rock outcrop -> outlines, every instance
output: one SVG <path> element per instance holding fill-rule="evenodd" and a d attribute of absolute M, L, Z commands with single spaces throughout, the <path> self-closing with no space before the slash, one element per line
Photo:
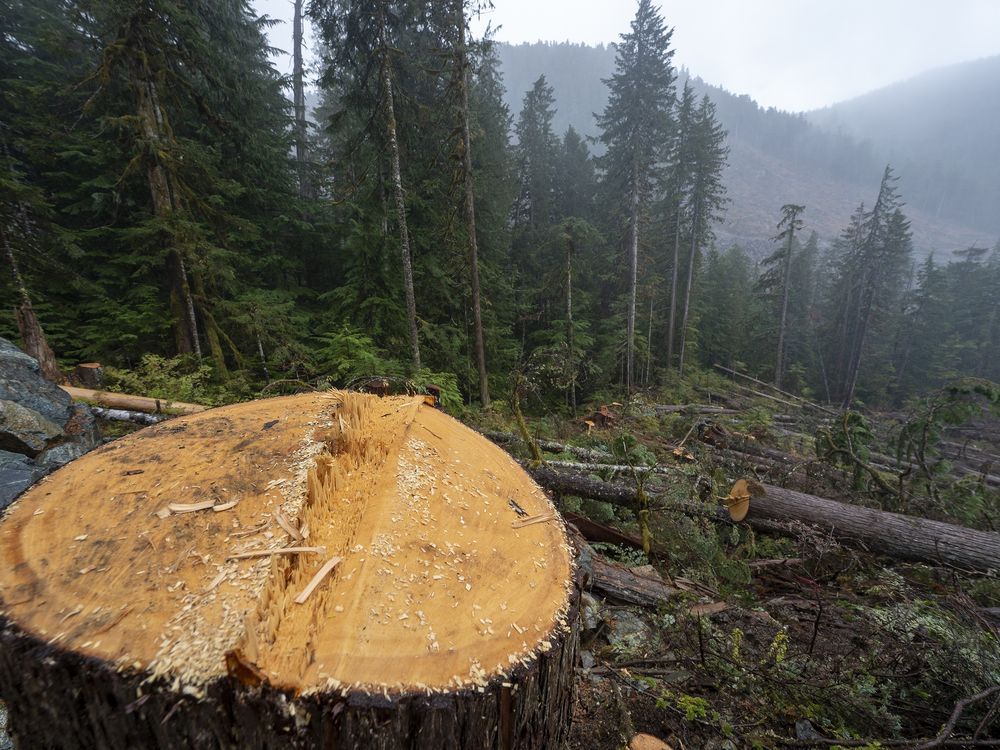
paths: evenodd
<path fill-rule="evenodd" d="M 64 391 L 41 376 L 38 362 L 5 339 L 0 338 L 0 509 L 4 508 L 24 490 L 46 474 L 84 454 L 99 443 L 100 437 L 94 417 L 86 406 L 74 404 Z"/>

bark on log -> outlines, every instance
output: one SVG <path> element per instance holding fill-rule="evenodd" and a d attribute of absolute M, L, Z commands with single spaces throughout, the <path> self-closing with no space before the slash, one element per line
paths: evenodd
<path fill-rule="evenodd" d="M 640 574 L 594 555 L 592 562 L 592 589 L 606 597 L 616 601 L 651 608 L 656 608 L 681 592 L 681 591 L 666 584 L 658 577 Z"/>
<path fill-rule="evenodd" d="M 765 485 L 766 496 L 752 498 L 747 519 L 752 525 L 758 519 L 786 522 L 797 521 L 819 527 L 832 533 L 839 541 L 861 545 L 875 553 L 901 559 L 937 564 L 944 564 L 981 572 L 1000 571 L 1000 534 L 972 529 L 951 524 L 847 504 L 791 490 Z"/>
<path fill-rule="evenodd" d="M 738 410 L 717 406 L 693 404 L 685 405 L 656 405 L 654 408 L 657 414 L 661 414 L 678 413 L 686 415 L 715 414 L 714 415 L 736 414 Z"/>
<path fill-rule="evenodd" d="M 525 466 L 530 475 L 544 488 L 559 495 L 573 495 L 601 501 L 634 509 L 638 509 L 638 501 L 635 489 L 625 485 L 597 480 L 578 474 L 558 471 L 544 466 Z"/>
<path fill-rule="evenodd" d="M 899 559 L 950 565 L 979 572 L 1000 571 L 1000 534 L 976 530 L 951 524 L 848 504 L 770 485 L 763 485 L 766 495 L 752 498 L 746 523 L 765 532 L 779 531 L 783 523 L 798 522 L 823 529 L 843 543 L 860 545 L 874 553 Z M 624 485 L 602 482 L 541 467 L 528 470 L 540 485 L 555 492 L 586 497 L 635 508 L 637 501 L 635 490 Z M 661 508 L 699 515 L 710 514 L 719 521 L 729 522 L 728 514 L 720 507 L 714 511 L 700 510 L 693 504 L 668 503 Z M 659 498 L 651 496 L 650 501 L 654 506 Z"/>
<path fill-rule="evenodd" d="M 535 440 L 536 444 L 544 451 L 554 453 L 569 453 L 585 461 L 596 462 L 605 462 L 611 458 L 611 453 L 604 451 L 585 448 L 547 440 Z M 522 437 L 512 434 L 493 431 L 483 431 L 483 435 L 492 441 L 501 445 L 523 445 Z"/>
<path fill-rule="evenodd" d="M 164 415 L 150 414 L 141 412 L 118 409 L 110 409 L 102 407 L 90 407 L 90 411 L 97 417 L 108 421 L 129 422 L 146 426 L 157 424 L 165 419 Z"/>
<path fill-rule="evenodd" d="M 631 536 L 612 527 L 601 524 L 581 515 L 566 511 L 560 511 L 562 515 L 571 525 L 577 529 L 585 540 L 589 542 L 599 542 L 615 544 L 622 546 L 642 549 L 642 543 L 641 539 Z"/>
<path fill-rule="evenodd" d="M 96 403 L 106 408 L 155 413 L 170 412 L 181 414 L 192 414 L 204 411 L 209 408 L 203 405 L 161 399 L 80 388 L 69 386 L 61 386 L 72 398 Z"/>
<path fill-rule="evenodd" d="M 417 750 L 444 748 L 551 748 L 565 743 L 571 717 L 579 589 L 566 532 L 547 499 L 509 457 L 419 398 L 307 394 L 238 405 L 174 419 L 110 443 L 57 472 L 17 500 L 0 523 L 0 696 L 6 701 L 16 746 L 23 748 L 375 748 Z M 327 551 L 234 559 L 234 552 L 276 552 L 307 544 Z M 520 525 L 520 511 L 545 522 Z"/>

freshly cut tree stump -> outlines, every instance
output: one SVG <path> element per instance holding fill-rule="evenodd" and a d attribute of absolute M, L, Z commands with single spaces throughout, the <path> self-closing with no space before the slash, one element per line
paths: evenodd
<path fill-rule="evenodd" d="M 108 444 L 51 475 L 19 498 L 0 523 L 0 695 L 6 702 L 18 747 L 153 748 L 539 748 L 560 746 L 569 727 L 577 630 L 576 557 L 562 522 L 541 490 L 503 450 L 419 399 L 330 392 L 251 402 L 171 420 Z"/>

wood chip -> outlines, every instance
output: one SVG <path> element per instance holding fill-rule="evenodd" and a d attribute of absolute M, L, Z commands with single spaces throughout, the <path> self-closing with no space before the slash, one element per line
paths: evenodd
<path fill-rule="evenodd" d="M 196 503 L 170 503 L 167 507 L 172 513 L 184 513 L 195 512 L 208 509 L 214 506 L 214 500 L 208 500 Z"/>
<path fill-rule="evenodd" d="M 301 532 L 293 526 L 289 519 L 279 510 L 275 514 L 275 519 L 280 526 L 297 542 L 303 542 L 304 538 Z"/>
<path fill-rule="evenodd" d="M 206 588 L 204 593 L 209 593 L 220 585 L 225 579 L 227 575 L 227 571 L 221 571 L 209 584 Z"/>
<path fill-rule="evenodd" d="M 233 508 L 239 503 L 239 499 L 220 504 L 211 506 L 213 511 L 218 512 L 222 512 Z"/>
<path fill-rule="evenodd" d="M 556 516 L 554 512 L 550 511 L 544 513 L 516 520 L 512 522 L 512 527 L 518 529 L 535 524 L 555 520 Z"/>
<path fill-rule="evenodd" d="M 284 548 L 279 548 L 249 551 L 230 555 L 225 559 L 229 560 L 234 560 L 285 554 L 312 553 L 321 553 L 325 552 L 325 547 L 288 547 Z"/>
<path fill-rule="evenodd" d="M 341 562 L 342 557 L 333 557 L 328 560 L 319 570 L 314 576 L 302 592 L 295 598 L 295 602 L 299 604 L 304 604 L 313 591 L 335 566 Z"/>

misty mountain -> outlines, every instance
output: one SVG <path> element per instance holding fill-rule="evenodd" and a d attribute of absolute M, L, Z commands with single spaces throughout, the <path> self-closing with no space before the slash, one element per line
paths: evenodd
<path fill-rule="evenodd" d="M 995 167 L 1000 160 L 1000 55 L 932 70 L 912 78 L 835 105 L 808 114 L 809 120 L 827 131 L 844 134 L 870 143 L 875 151 L 893 163 L 905 177 L 905 194 L 910 204 L 934 216 L 948 217 L 989 232 L 995 237 L 1000 234 L 1000 182 Z"/>
<path fill-rule="evenodd" d="M 990 208 L 999 204 L 1000 177 L 980 165 L 997 163 L 996 151 L 1000 146 L 1000 99 L 985 94 L 992 82 L 993 91 L 1000 89 L 1000 57 L 991 60 L 943 69 L 815 113 L 795 114 L 761 106 L 747 95 L 737 95 L 692 76 L 698 94 L 708 94 L 717 106 L 719 119 L 729 132 L 729 164 L 725 177 L 731 201 L 718 234 L 721 242 L 738 241 L 759 253 L 769 246 L 781 205 L 791 202 L 806 204 L 806 223 L 827 241 L 838 234 L 859 202 L 872 203 L 885 163 L 894 164 L 919 251 L 949 251 L 977 244 L 990 247 L 1000 235 L 1000 216 Z M 554 126 L 561 133 L 570 124 L 589 137 L 598 134 L 593 114 L 602 110 L 608 93 L 602 81 L 614 70 L 614 47 L 542 42 L 532 44 L 498 45 L 508 104 L 516 120 L 525 92 L 542 73 L 555 90 L 557 109 Z M 680 71 L 681 80 L 692 73 Z"/>

